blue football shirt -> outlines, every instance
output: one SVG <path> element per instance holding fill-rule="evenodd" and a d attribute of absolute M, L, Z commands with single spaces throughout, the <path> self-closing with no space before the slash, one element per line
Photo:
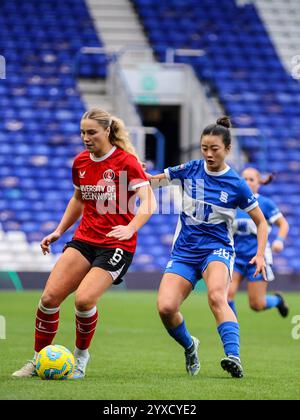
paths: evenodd
<path fill-rule="evenodd" d="M 222 172 L 210 172 L 204 160 L 194 160 L 185 164 L 165 169 L 167 180 L 175 182 L 182 188 L 182 206 L 174 238 L 172 253 L 172 259 L 196 263 L 204 252 L 211 251 L 222 248 L 230 251 L 234 250 L 232 226 L 238 206 L 248 213 L 258 205 L 257 200 L 246 183 L 228 164 Z"/>

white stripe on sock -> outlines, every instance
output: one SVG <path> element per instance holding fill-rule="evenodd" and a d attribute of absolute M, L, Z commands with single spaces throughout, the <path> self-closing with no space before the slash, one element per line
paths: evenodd
<path fill-rule="evenodd" d="M 44 313 L 50 315 L 54 314 L 58 312 L 60 308 L 59 307 L 55 308 L 47 308 L 42 305 L 41 301 L 39 301 L 39 303 L 38 308 Z"/>
<path fill-rule="evenodd" d="M 87 318 L 91 317 L 95 315 L 97 311 L 97 307 L 96 306 L 94 307 L 90 310 L 88 311 L 84 311 L 82 312 L 78 311 L 75 307 L 75 313 L 78 317 L 83 318 Z"/>

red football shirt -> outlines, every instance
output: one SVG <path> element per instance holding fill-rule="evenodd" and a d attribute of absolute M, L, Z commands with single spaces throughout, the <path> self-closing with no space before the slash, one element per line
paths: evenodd
<path fill-rule="evenodd" d="M 136 247 L 137 233 L 128 241 L 120 241 L 115 238 L 105 236 L 110 232 L 114 226 L 121 225 L 128 225 L 134 216 L 135 192 L 137 188 L 150 184 L 141 166 L 136 157 L 115 146 L 107 154 L 98 159 L 87 151 L 84 151 L 75 157 L 72 170 L 73 182 L 75 188 L 81 191 L 84 204 L 83 216 L 79 225 L 75 232 L 73 239 L 83 241 L 100 247 L 109 248 L 120 248 L 130 252 L 134 252 Z"/>

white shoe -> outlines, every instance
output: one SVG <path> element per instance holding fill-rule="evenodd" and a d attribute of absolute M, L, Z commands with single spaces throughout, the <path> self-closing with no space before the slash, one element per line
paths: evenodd
<path fill-rule="evenodd" d="M 72 377 L 69 379 L 82 379 L 85 377 L 85 373 L 87 366 L 88 363 L 90 359 L 90 356 L 89 353 L 87 357 L 85 357 L 77 356 L 76 361 L 75 359 L 76 364 L 74 373 Z"/>
<path fill-rule="evenodd" d="M 199 359 L 198 354 L 198 349 L 200 342 L 197 338 L 192 336 L 193 344 L 193 351 L 186 350 L 185 352 L 186 364 L 186 371 L 192 376 L 194 376 L 198 374 L 201 368 Z"/>
<path fill-rule="evenodd" d="M 36 376 L 36 366 L 34 361 L 33 360 L 29 360 L 20 370 L 15 371 L 12 375 L 12 377 L 17 378 L 23 378 Z"/>

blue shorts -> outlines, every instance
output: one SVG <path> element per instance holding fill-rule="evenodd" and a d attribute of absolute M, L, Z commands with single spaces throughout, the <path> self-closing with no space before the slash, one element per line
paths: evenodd
<path fill-rule="evenodd" d="M 239 273 L 250 282 L 257 282 L 264 281 L 263 277 L 261 273 L 258 274 L 257 277 L 253 277 L 256 270 L 256 266 L 255 264 L 243 263 L 239 261 L 234 263 L 234 272 L 238 272 Z M 274 280 L 274 276 L 271 265 L 266 264 L 266 269 L 267 281 L 270 282 Z"/>
<path fill-rule="evenodd" d="M 199 262 L 195 263 L 188 262 L 179 260 L 174 256 L 169 262 L 165 270 L 165 273 L 171 273 L 176 274 L 181 276 L 190 282 L 194 289 L 198 281 L 202 279 L 202 275 L 210 263 L 214 261 L 218 261 L 223 263 L 227 266 L 229 273 L 231 279 L 232 277 L 233 268 L 234 262 L 234 253 L 225 249 L 219 249 L 210 251 L 205 255 L 199 258 Z"/>

